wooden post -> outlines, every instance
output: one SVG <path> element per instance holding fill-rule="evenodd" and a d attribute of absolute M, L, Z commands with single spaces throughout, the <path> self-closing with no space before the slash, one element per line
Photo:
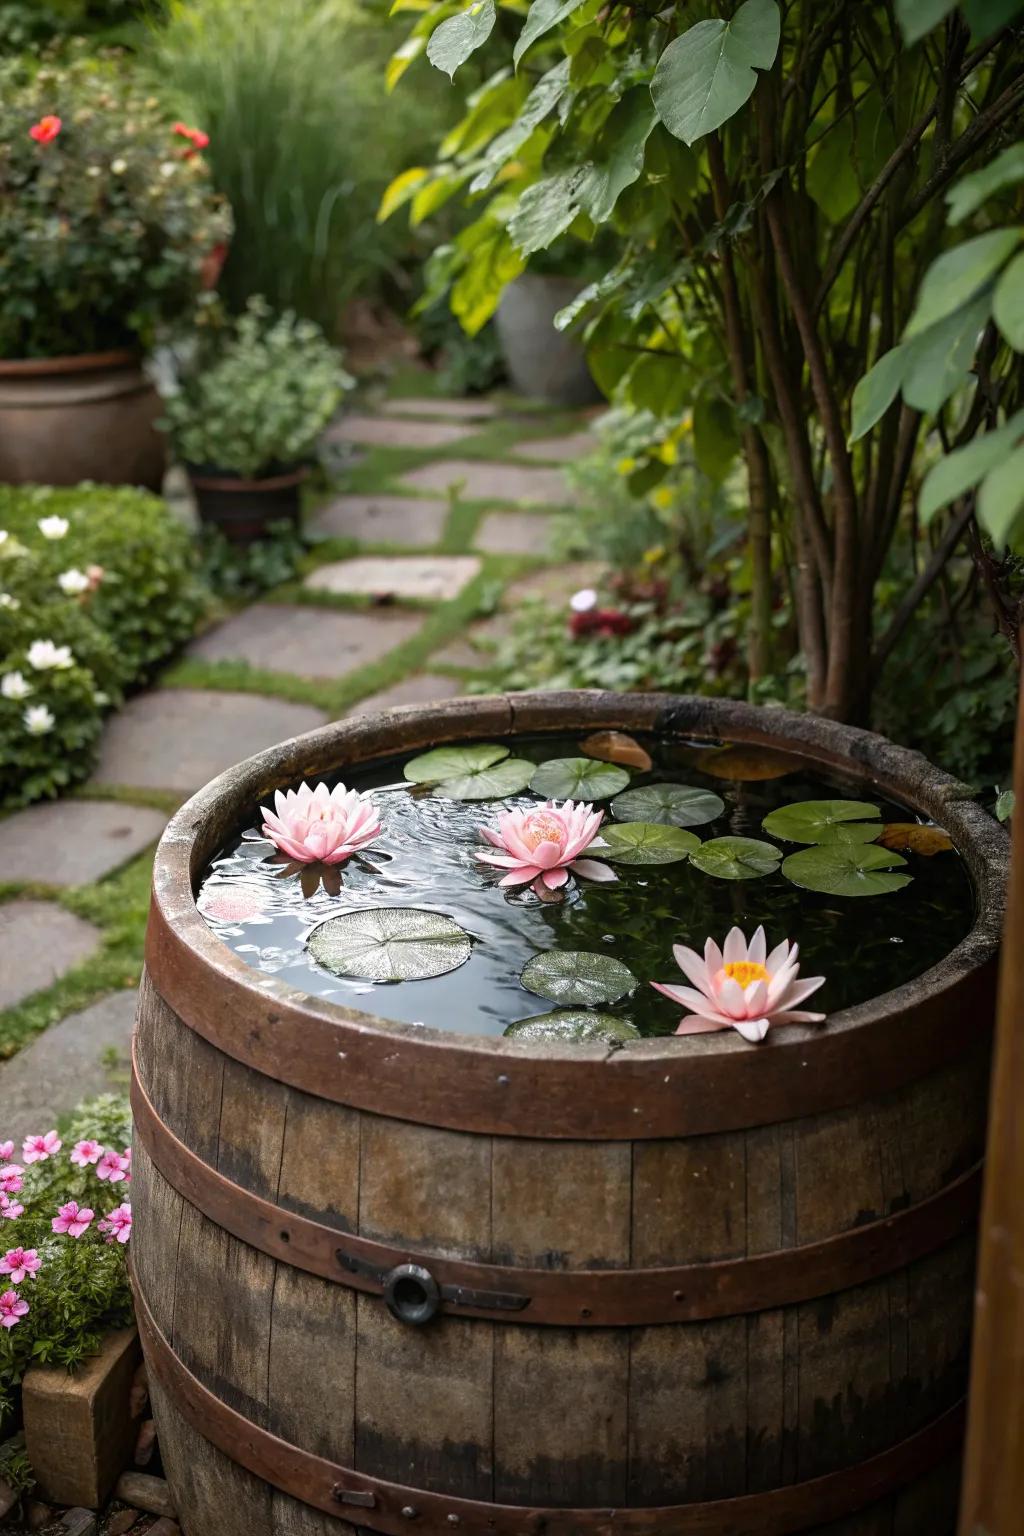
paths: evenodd
<path fill-rule="evenodd" d="M 1022 687 L 1017 723 L 1014 772 L 1017 811 L 1012 821 L 1012 854 L 1009 899 L 1002 957 L 982 1221 L 960 1536 L 1020 1536 L 1024 1519 L 1024 1107 L 1024 826 L 1024 691 Z"/>

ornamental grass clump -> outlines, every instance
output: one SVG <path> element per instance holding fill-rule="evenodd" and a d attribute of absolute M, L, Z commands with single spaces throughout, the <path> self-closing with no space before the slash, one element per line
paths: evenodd
<path fill-rule="evenodd" d="M 230 213 L 213 191 L 199 139 L 186 135 L 116 54 L 91 57 L 73 50 L 47 59 L 39 69 L 21 56 L 0 64 L 0 356 L 10 359 L 46 358 L 151 346 L 160 330 L 188 315 L 200 290 L 214 278 L 218 251 L 223 255 L 230 233 Z"/>

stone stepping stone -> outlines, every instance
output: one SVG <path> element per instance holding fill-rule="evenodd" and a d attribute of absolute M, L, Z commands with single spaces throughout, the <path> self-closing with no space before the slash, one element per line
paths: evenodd
<path fill-rule="evenodd" d="M 8 1062 L 0 1064 L 0 1131 L 18 1144 L 28 1134 L 42 1133 L 54 1127 L 57 1116 L 75 1108 L 82 1099 L 111 1091 L 113 1085 L 103 1057 L 112 1049 L 127 1064 L 136 1005 L 136 991 L 130 990 L 113 994 L 49 1027 Z"/>
<path fill-rule="evenodd" d="M 411 471 L 402 478 L 401 484 L 418 491 L 447 493 L 451 487 L 458 487 L 458 494 L 462 500 L 498 502 L 522 502 L 553 506 L 568 506 L 575 500 L 575 494 L 560 469 L 455 459 L 432 462 Z"/>
<path fill-rule="evenodd" d="M 386 415 L 449 418 L 460 420 L 479 420 L 497 415 L 501 408 L 497 402 L 483 398 L 450 399 L 423 397 L 408 397 L 388 400 L 382 403 L 381 409 Z"/>
<path fill-rule="evenodd" d="M 440 601 L 455 598 L 481 570 L 481 562 L 478 556 L 439 556 L 359 557 L 324 565 L 306 577 L 304 585 L 309 589 L 347 595 Z"/>
<path fill-rule="evenodd" d="M 492 512 L 483 519 L 474 541 L 477 548 L 488 553 L 538 556 L 546 553 L 551 536 L 551 519 L 539 513 Z"/>
<path fill-rule="evenodd" d="M 422 421 L 401 416 L 394 417 L 365 415 L 350 415 L 342 418 L 326 434 L 328 441 L 353 443 L 362 445 L 423 450 L 450 446 L 474 435 L 473 426 L 443 421 Z"/>
<path fill-rule="evenodd" d="M 180 689 L 164 689 L 135 696 L 106 726 L 93 782 L 162 789 L 188 794 L 206 784 L 213 777 L 256 752 L 326 723 L 326 714 L 309 706 L 245 693 Z"/>
<path fill-rule="evenodd" d="M 404 705 L 435 703 L 458 696 L 463 692 L 460 680 L 435 674 L 424 673 L 409 677 L 394 685 L 362 700 L 347 713 L 351 715 L 363 715 Z"/>
<path fill-rule="evenodd" d="M 569 463 L 588 456 L 599 447 L 598 439 L 590 432 L 579 432 L 550 438 L 526 440 L 516 445 L 514 451 L 517 457 L 552 463 Z"/>
<path fill-rule="evenodd" d="M 446 500 L 382 495 L 343 495 L 320 507 L 306 525 L 306 531 L 316 537 L 348 537 L 366 543 L 373 542 L 422 547 L 439 543 L 449 514 Z"/>
<path fill-rule="evenodd" d="M 160 836 L 167 817 L 156 809 L 117 802 L 64 800 L 32 806 L 4 819 L 0 839 L 0 881 L 39 881 L 58 886 L 74 886 L 97 881 L 141 852 Z"/>
<path fill-rule="evenodd" d="M 197 639 L 189 648 L 188 655 L 205 661 L 244 660 L 257 667 L 316 679 L 335 680 L 377 659 L 414 636 L 420 627 L 420 618 L 409 614 L 328 610 L 308 606 L 256 603 Z"/>
<path fill-rule="evenodd" d="M 0 1009 L 10 1007 L 51 984 L 92 954 L 101 942 L 101 934 L 93 925 L 53 903 L 39 900 L 18 899 L 0 904 Z"/>

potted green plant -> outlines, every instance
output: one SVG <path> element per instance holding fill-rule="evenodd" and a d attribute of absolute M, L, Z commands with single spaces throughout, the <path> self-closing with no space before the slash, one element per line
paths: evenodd
<path fill-rule="evenodd" d="M 265 298 L 251 297 L 243 313 L 216 330 L 197 350 L 191 369 L 166 401 L 165 423 L 188 472 L 202 521 L 219 528 L 232 541 L 243 545 L 265 536 L 274 522 L 299 522 L 302 481 L 306 478 L 320 435 L 336 413 L 346 390 L 355 383 L 342 367 L 341 357 L 316 324 L 289 311 L 275 317 Z"/>
<path fill-rule="evenodd" d="M 199 291 L 213 282 L 230 232 L 230 214 L 211 186 L 202 151 L 207 141 L 202 131 L 170 120 L 117 56 L 89 57 L 74 51 L 35 67 L 21 59 L 5 61 L 0 71 L 0 481 L 73 485 L 85 480 L 159 486 L 164 460 L 164 446 L 156 427 L 160 400 L 143 370 L 144 357 L 162 331 L 191 311 Z"/>

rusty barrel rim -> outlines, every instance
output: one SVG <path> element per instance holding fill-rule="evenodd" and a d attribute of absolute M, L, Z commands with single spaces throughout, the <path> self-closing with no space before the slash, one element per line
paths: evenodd
<path fill-rule="evenodd" d="M 1008 855 L 1006 832 L 969 797 L 968 787 L 879 736 L 815 717 L 690 696 L 572 692 L 500 695 L 394 710 L 324 727 L 256 755 L 215 779 L 185 804 L 169 823 L 157 852 L 145 961 L 154 986 L 183 1022 L 219 1049 L 267 1076 L 320 1098 L 399 1119 L 467 1131 L 544 1139 L 633 1140 L 734 1130 L 831 1110 L 900 1086 L 957 1059 L 985 1040 L 991 1024 Z M 610 728 L 772 746 L 884 792 L 944 825 L 968 867 L 978 904 L 973 928 L 948 956 L 918 979 L 830 1018 L 825 1026 L 780 1026 L 758 1050 L 726 1034 L 642 1040 L 612 1052 L 600 1046 L 526 1048 L 510 1041 L 397 1024 L 315 997 L 253 971 L 210 930 L 196 908 L 193 887 L 209 857 L 238 826 L 241 816 L 282 785 L 384 756 L 472 738 Z"/>

